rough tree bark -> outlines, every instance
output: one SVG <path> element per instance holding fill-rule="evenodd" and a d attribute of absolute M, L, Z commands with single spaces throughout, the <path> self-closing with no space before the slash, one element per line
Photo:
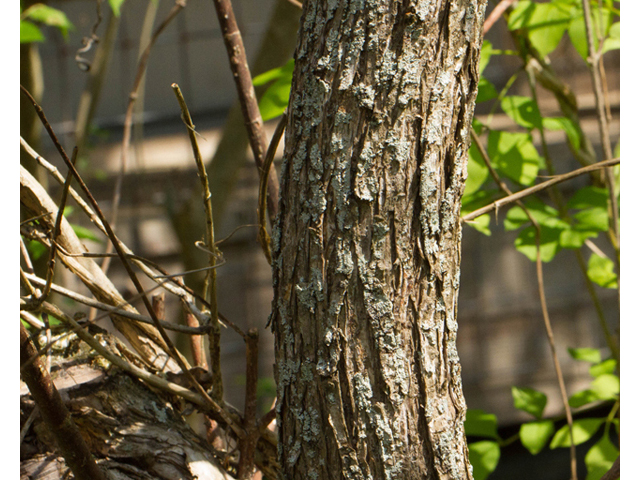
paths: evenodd
<path fill-rule="evenodd" d="M 306 0 L 303 8 L 290 102 L 278 219 L 273 234 L 275 296 L 271 321 L 276 339 L 276 366 L 279 457 L 285 479 L 472 479 L 463 425 L 466 409 L 462 391 L 456 342 L 461 229 L 458 215 L 466 176 L 467 152 L 476 94 L 485 0 Z"/>

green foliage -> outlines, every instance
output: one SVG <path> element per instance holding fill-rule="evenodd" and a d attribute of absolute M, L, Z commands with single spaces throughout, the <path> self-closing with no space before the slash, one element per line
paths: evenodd
<path fill-rule="evenodd" d="M 568 352 L 571 356 L 573 358 L 580 361 L 584 361 L 590 363 L 597 363 L 601 362 L 601 355 L 599 349 L 589 348 L 569 348 Z"/>
<path fill-rule="evenodd" d="M 487 478 L 490 473 L 494 471 L 498 464 L 500 456 L 500 448 L 497 442 L 491 441 L 481 441 L 468 444 L 469 456 L 469 460 L 473 467 L 474 480 L 483 480 Z"/>
<path fill-rule="evenodd" d="M 508 29 L 513 30 L 524 30 L 533 46 L 545 57 L 556 48 L 568 27 L 573 17 L 577 14 L 575 6 L 571 2 L 554 0 L 548 3 L 537 3 L 531 0 L 520 0 L 510 15 L 508 21 Z"/>
<path fill-rule="evenodd" d="M 260 100 L 259 105 L 260 112 L 263 119 L 265 121 L 275 118 L 283 114 L 288 104 L 294 66 L 294 60 L 290 59 L 284 66 L 273 69 L 255 77 L 253 81 L 254 86 L 259 86 L 271 83 Z"/>
<path fill-rule="evenodd" d="M 514 133 L 502 131 L 490 131 L 489 136 L 487 151 L 494 167 L 501 173 L 505 175 L 510 179 L 516 182 L 526 186 L 532 185 L 538 174 L 541 160 L 536 149 L 533 144 L 531 135 L 527 133 Z"/>
<path fill-rule="evenodd" d="M 533 455 L 538 454 L 544 447 L 555 431 L 554 423 L 550 420 L 539 420 L 523 424 L 522 423 L 519 433 L 519 437 L 522 443 L 529 451 Z"/>
<path fill-rule="evenodd" d="M 588 271 L 587 271 L 589 279 L 595 283 L 605 288 L 610 288 L 614 289 L 617 288 L 617 277 L 614 271 L 614 264 L 610 259 L 602 257 L 597 254 L 593 253 L 588 262 Z"/>
<path fill-rule="evenodd" d="M 121 7 L 125 0 L 109 0 L 110 7 L 111 7 L 113 11 L 115 16 L 119 16 L 120 14 Z"/>
<path fill-rule="evenodd" d="M 464 425 L 466 435 L 469 436 L 485 437 L 495 439 L 499 439 L 497 431 L 497 420 L 496 416 L 478 409 L 468 409 Z"/>
<path fill-rule="evenodd" d="M 605 473 L 609 470 L 619 455 L 619 450 L 611 442 L 607 435 L 604 435 L 587 453 L 585 457 L 585 463 L 587 467 L 588 474 L 585 480 L 600 480 Z"/>
<path fill-rule="evenodd" d="M 523 388 L 512 386 L 512 395 L 514 402 L 514 406 L 518 409 L 529 413 L 538 419 L 542 417 L 543 412 L 547 402 L 547 396 L 543 393 L 530 388 Z"/>
<path fill-rule="evenodd" d="M 573 428 L 569 430 L 569 425 L 565 425 L 558 430 L 554 436 L 550 444 L 550 448 L 553 449 L 561 447 L 570 447 L 570 430 L 573 435 L 573 440 L 575 445 L 579 445 L 589 440 L 597 431 L 602 425 L 605 419 L 601 418 L 588 418 L 584 419 L 574 420 L 573 424 Z"/>
<path fill-rule="evenodd" d="M 38 27 L 31 21 L 58 28 L 65 39 L 68 39 L 68 32 L 76 29 L 68 19 L 64 12 L 41 3 L 37 3 L 23 11 L 20 16 L 20 43 L 36 42 L 40 42 L 44 41 L 44 36 Z"/>

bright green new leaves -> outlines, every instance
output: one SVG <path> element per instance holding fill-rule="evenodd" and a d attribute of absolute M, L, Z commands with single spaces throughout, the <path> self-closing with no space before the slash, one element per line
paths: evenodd
<path fill-rule="evenodd" d="M 619 455 L 619 451 L 611 442 L 607 435 L 604 435 L 587 453 L 585 457 L 585 463 L 587 467 L 588 474 L 585 480 L 599 480 L 611 467 Z"/>
<path fill-rule="evenodd" d="M 490 441 L 480 441 L 468 445 L 469 455 L 469 460 L 473 467 L 473 475 L 475 480 L 485 480 L 491 472 L 493 472 L 497 466 L 500 456 L 500 447 L 496 442 Z"/>
<path fill-rule="evenodd" d="M 117 17 L 120 15 L 120 11 L 121 7 L 125 0 L 109 0 L 109 3 L 113 11 L 115 16 Z"/>
<path fill-rule="evenodd" d="M 540 158 L 536 149 L 533 144 L 531 135 L 527 133 L 513 133 L 501 131 L 491 131 L 489 134 L 487 151 L 489 156 L 497 169 L 512 180 L 523 185 L 532 185 L 537 176 L 540 164 Z"/>
<path fill-rule="evenodd" d="M 485 77 L 481 77 L 478 83 L 478 90 L 476 99 L 476 103 L 479 103 L 496 98 L 498 94 L 493 84 L 486 79 Z"/>
<path fill-rule="evenodd" d="M 548 3 L 537 3 L 530 0 L 520 0 L 510 15 L 508 21 L 509 30 L 525 29 L 533 46 L 544 56 L 550 53 L 556 48 L 576 13 L 576 7 L 565 1 L 556 0 Z"/>
<path fill-rule="evenodd" d="M 573 429 L 572 429 L 574 444 L 577 445 L 581 444 L 589 440 L 601 426 L 605 419 L 603 418 L 588 418 L 584 419 L 576 420 L 573 423 Z M 551 442 L 550 446 L 551 450 L 560 447 L 570 447 L 569 425 L 565 425 L 557 431 Z"/>
<path fill-rule="evenodd" d="M 465 183 L 465 189 L 464 191 L 465 195 L 470 195 L 479 190 L 489 176 L 489 171 L 485 163 L 482 158 L 477 146 L 474 141 L 469 150 L 467 169 L 467 179 Z"/>
<path fill-rule="evenodd" d="M 540 227 L 540 253 L 542 262 L 548 262 L 552 260 L 560 249 L 560 239 L 563 232 L 571 227 L 568 223 L 559 219 L 557 210 L 545 204 L 534 196 L 525 203 L 527 209 Z M 516 249 L 532 261 L 536 261 L 537 252 L 536 233 L 535 227 L 529 226 L 521 231 L 515 242 Z M 513 230 L 530 224 L 529 218 L 521 208 L 516 206 L 509 210 L 504 222 L 505 230 Z"/>
<path fill-rule="evenodd" d="M 612 359 L 608 359 L 589 368 L 589 373 L 592 377 L 596 378 L 604 374 L 612 374 L 615 372 L 617 364 L 616 360 Z"/>
<path fill-rule="evenodd" d="M 478 190 L 469 194 L 466 186 L 462 199 L 461 212 L 461 216 L 463 216 L 489 204 L 497 198 L 498 190 L 493 190 L 489 191 L 485 190 Z M 491 220 L 490 214 L 485 214 L 464 224 L 470 226 L 490 237 L 491 233 L 489 227 Z"/>
<path fill-rule="evenodd" d="M 605 288 L 609 288 L 613 289 L 617 288 L 617 277 L 614 271 L 614 264 L 612 260 L 605 258 L 593 253 L 590 258 L 588 264 L 588 276 L 591 281 Z"/>
<path fill-rule="evenodd" d="M 539 419 L 541 418 L 547 402 L 547 396 L 543 393 L 530 388 L 523 388 L 512 386 L 512 395 L 514 402 L 514 406 L 518 409 L 529 413 Z"/>
<path fill-rule="evenodd" d="M 529 129 L 537 129 L 542 128 L 542 118 L 537 105 L 530 97 L 520 96 L 507 96 L 502 99 L 501 104 L 503 111 L 517 123 L 517 124 Z"/>
<path fill-rule="evenodd" d="M 272 82 L 263 95 L 259 103 L 259 107 L 262 118 L 265 121 L 275 118 L 283 114 L 288 104 L 292 80 L 294 65 L 294 60 L 290 59 L 284 66 L 273 69 L 255 77 L 253 81 L 254 86 L 264 85 Z"/>
<path fill-rule="evenodd" d="M 577 125 L 569 119 L 565 117 L 546 117 L 542 119 L 542 124 L 545 129 L 553 131 L 560 130 L 564 131 L 572 147 L 577 151 L 580 147 L 581 136 Z"/>
<path fill-rule="evenodd" d="M 44 36 L 38 27 L 34 24 L 26 20 L 20 20 L 20 43 L 39 42 L 44 42 Z"/>
<path fill-rule="evenodd" d="M 576 393 L 569 398 L 569 405 L 573 408 L 578 408 L 582 406 L 596 401 L 611 400 L 617 400 L 620 389 L 620 381 L 617 375 L 608 373 L 599 375 L 596 379 L 591 382 L 590 388 Z"/>
<path fill-rule="evenodd" d="M 491 41 L 485 40 L 484 41 L 481 48 L 479 63 L 478 68 L 481 75 L 488 64 L 494 51 Z"/>
<path fill-rule="evenodd" d="M 585 61 L 588 56 L 588 47 L 584 15 L 582 9 L 577 9 L 578 14 L 574 16 L 569 25 L 568 29 L 568 33 L 572 43 L 578 52 Z M 603 37 L 608 38 L 609 33 L 613 17 L 613 13 L 609 10 L 604 8 L 600 9 L 593 5 L 591 7 L 591 21 L 596 49 L 598 44 L 598 38 Z M 619 25 L 617 32 L 618 49 L 619 47 Z M 615 37 L 612 41 L 611 46 L 615 46 Z"/>
<path fill-rule="evenodd" d="M 555 431 L 553 420 L 540 420 L 523 424 L 520 426 L 519 436 L 523 446 L 528 449 L 531 454 L 535 455 L 541 451 Z"/>
<path fill-rule="evenodd" d="M 55 27 L 59 29 L 65 39 L 68 39 L 68 32 L 75 29 L 73 25 L 62 11 L 46 5 L 39 3 L 30 7 L 21 13 L 21 29 L 20 42 L 23 43 L 34 41 L 43 41 L 44 37 L 37 26 L 26 20 L 27 18 L 45 25 Z"/>
<path fill-rule="evenodd" d="M 590 363 L 601 363 L 601 355 L 599 349 L 589 348 L 568 348 L 568 352 L 574 360 L 584 361 Z"/>
<path fill-rule="evenodd" d="M 620 22 L 617 22 L 610 26 L 609 32 L 609 36 L 605 39 L 602 52 L 603 54 L 607 52 L 612 50 L 616 50 L 620 49 Z"/>
<path fill-rule="evenodd" d="M 499 439 L 497 431 L 497 420 L 496 416 L 479 409 L 469 409 L 466 414 L 466 418 L 464 423 L 465 433 L 468 436 L 486 437 L 488 438 Z"/>

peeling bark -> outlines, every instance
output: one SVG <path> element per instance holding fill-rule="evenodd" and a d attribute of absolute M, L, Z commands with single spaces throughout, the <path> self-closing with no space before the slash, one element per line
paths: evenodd
<path fill-rule="evenodd" d="M 472 479 L 463 427 L 466 408 L 462 392 L 456 342 L 461 230 L 459 219 L 460 202 L 466 177 L 467 152 L 476 94 L 485 0 L 372 1 L 309 0 L 304 3 L 289 110 L 278 219 L 273 234 L 275 296 L 271 321 L 275 335 L 279 456 L 284 479 Z"/>
<path fill-rule="evenodd" d="M 81 434 L 106 477 L 111 480 L 167 480 L 184 479 L 231 480 L 231 476 L 224 471 L 210 446 L 190 428 L 179 411 L 187 407 L 171 396 L 154 391 L 135 378 L 115 368 L 72 335 L 66 345 L 56 347 L 58 351 L 54 357 L 52 375 L 56 386 Z M 59 452 L 53 436 L 38 416 L 21 447 L 21 479 L 57 480 L 69 477 L 69 469 Z M 21 384 L 21 427 L 33 410 L 34 403 L 26 387 Z M 111 336 L 103 332 L 95 335 L 114 352 L 118 351 Z"/>

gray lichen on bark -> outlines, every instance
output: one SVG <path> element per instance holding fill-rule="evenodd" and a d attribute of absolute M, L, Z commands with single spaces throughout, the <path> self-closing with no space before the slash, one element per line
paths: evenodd
<path fill-rule="evenodd" d="M 290 103 L 281 186 L 280 210 L 274 233 L 274 301 L 272 318 L 276 341 L 276 378 L 278 386 L 279 453 L 285 478 L 410 479 L 415 478 L 472 479 L 463 427 L 466 408 L 462 393 L 459 360 L 455 344 L 461 232 L 458 213 L 466 175 L 467 150 L 476 94 L 485 0 L 436 1 L 310 0 L 304 3 Z"/>

